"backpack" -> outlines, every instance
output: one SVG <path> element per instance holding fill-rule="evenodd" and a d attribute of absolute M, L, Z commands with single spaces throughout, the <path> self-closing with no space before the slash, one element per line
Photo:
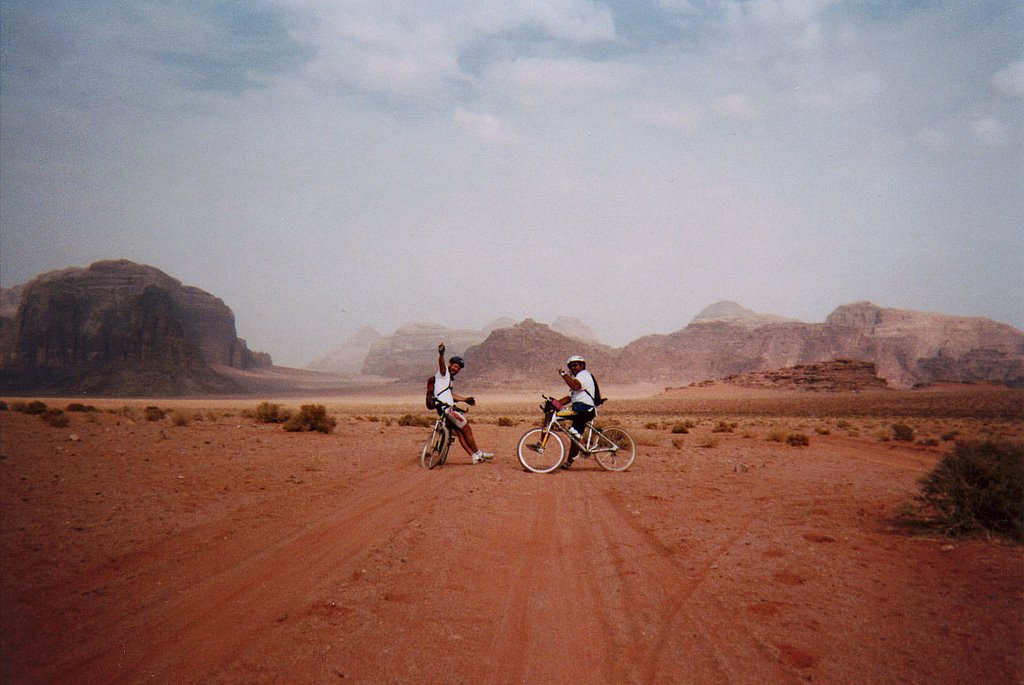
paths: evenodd
<path fill-rule="evenodd" d="M 596 407 L 600 406 L 608 400 L 602 397 L 599 385 L 596 377 L 591 374 L 594 384 L 595 392 L 592 398 Z"/>
<path fill-rule="evenodd" d="M 432 376 L 428 378 L 426 385 L 426 389 L 425 404 L 427 409 L 435 409 L 435 398 L 434 389 L 435 377 Z"/>

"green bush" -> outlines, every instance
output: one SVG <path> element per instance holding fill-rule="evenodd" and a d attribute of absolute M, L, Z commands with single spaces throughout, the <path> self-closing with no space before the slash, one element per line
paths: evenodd
<path fill-rule="evenodd" d="M 291 432 L 310 431 L 317 431 L 323 433 L 331 433 L 336 425 L 336 419 L 327 415 L 325 406 L 319 405 L 302 405 L 298 414 L 291 417 L 283 425 L 284 430 Z"/>
<path fill-rule="evenodd" d="M 1024 542 L 1024 443 L 958 442 L 952 452 L 943 457 L 934 470 L 920 480 L 921 490 L 920 499 L 937 512 L 940 523 L 948 534 L 957 534 L 982 529 L 1003 534 L 1019 542 Z"/>
<path fill-rule="evenodd" d="M 914 431 L 909 425 L 901 423 L 892 424 L 893 437 L 892 435 L 893 440 L 912 442 L 914 439 Z"/>
<path fill-rule="evenodd" d="M 278 404 L 265 401 L 256 407 L 255 414 L 257 420 L 266 423 L 284 423 L 288 421 L 292 418 L 292 411 Z"/>

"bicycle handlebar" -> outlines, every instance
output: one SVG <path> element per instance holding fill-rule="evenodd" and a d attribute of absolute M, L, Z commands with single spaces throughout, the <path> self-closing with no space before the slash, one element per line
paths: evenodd
<path fill-rule="evenodd" d="M 435 399 L 435 408 L 439 407 L 443 409 L 453 408 L 458 410 L 461 412 L 469 412 L 468 405 L 464 408 L 458 404 L 458 400 L 451 404 L 446 403 L 436 398 Z"/>

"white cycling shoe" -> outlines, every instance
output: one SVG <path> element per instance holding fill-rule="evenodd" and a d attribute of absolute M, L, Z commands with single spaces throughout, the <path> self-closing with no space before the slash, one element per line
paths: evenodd
<path fill-rule="evenodd" d="M 477 464 L 486 461 L 491 461 L 495 455 L 492 453 L 481 451 L 479 451 L 472 455 L 472 463 Z"/>

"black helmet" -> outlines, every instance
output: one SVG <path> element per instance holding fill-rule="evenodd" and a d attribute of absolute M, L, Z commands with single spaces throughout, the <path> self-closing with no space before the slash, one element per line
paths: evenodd
<path fill-rule="evenodd" d="M 455 363 L 453 364 L 458 364 L 461 368 L 465 368 L 465 363 L 464 359 L 460 356 L 452 356 L 449 360 L 449 364 Z"/>

